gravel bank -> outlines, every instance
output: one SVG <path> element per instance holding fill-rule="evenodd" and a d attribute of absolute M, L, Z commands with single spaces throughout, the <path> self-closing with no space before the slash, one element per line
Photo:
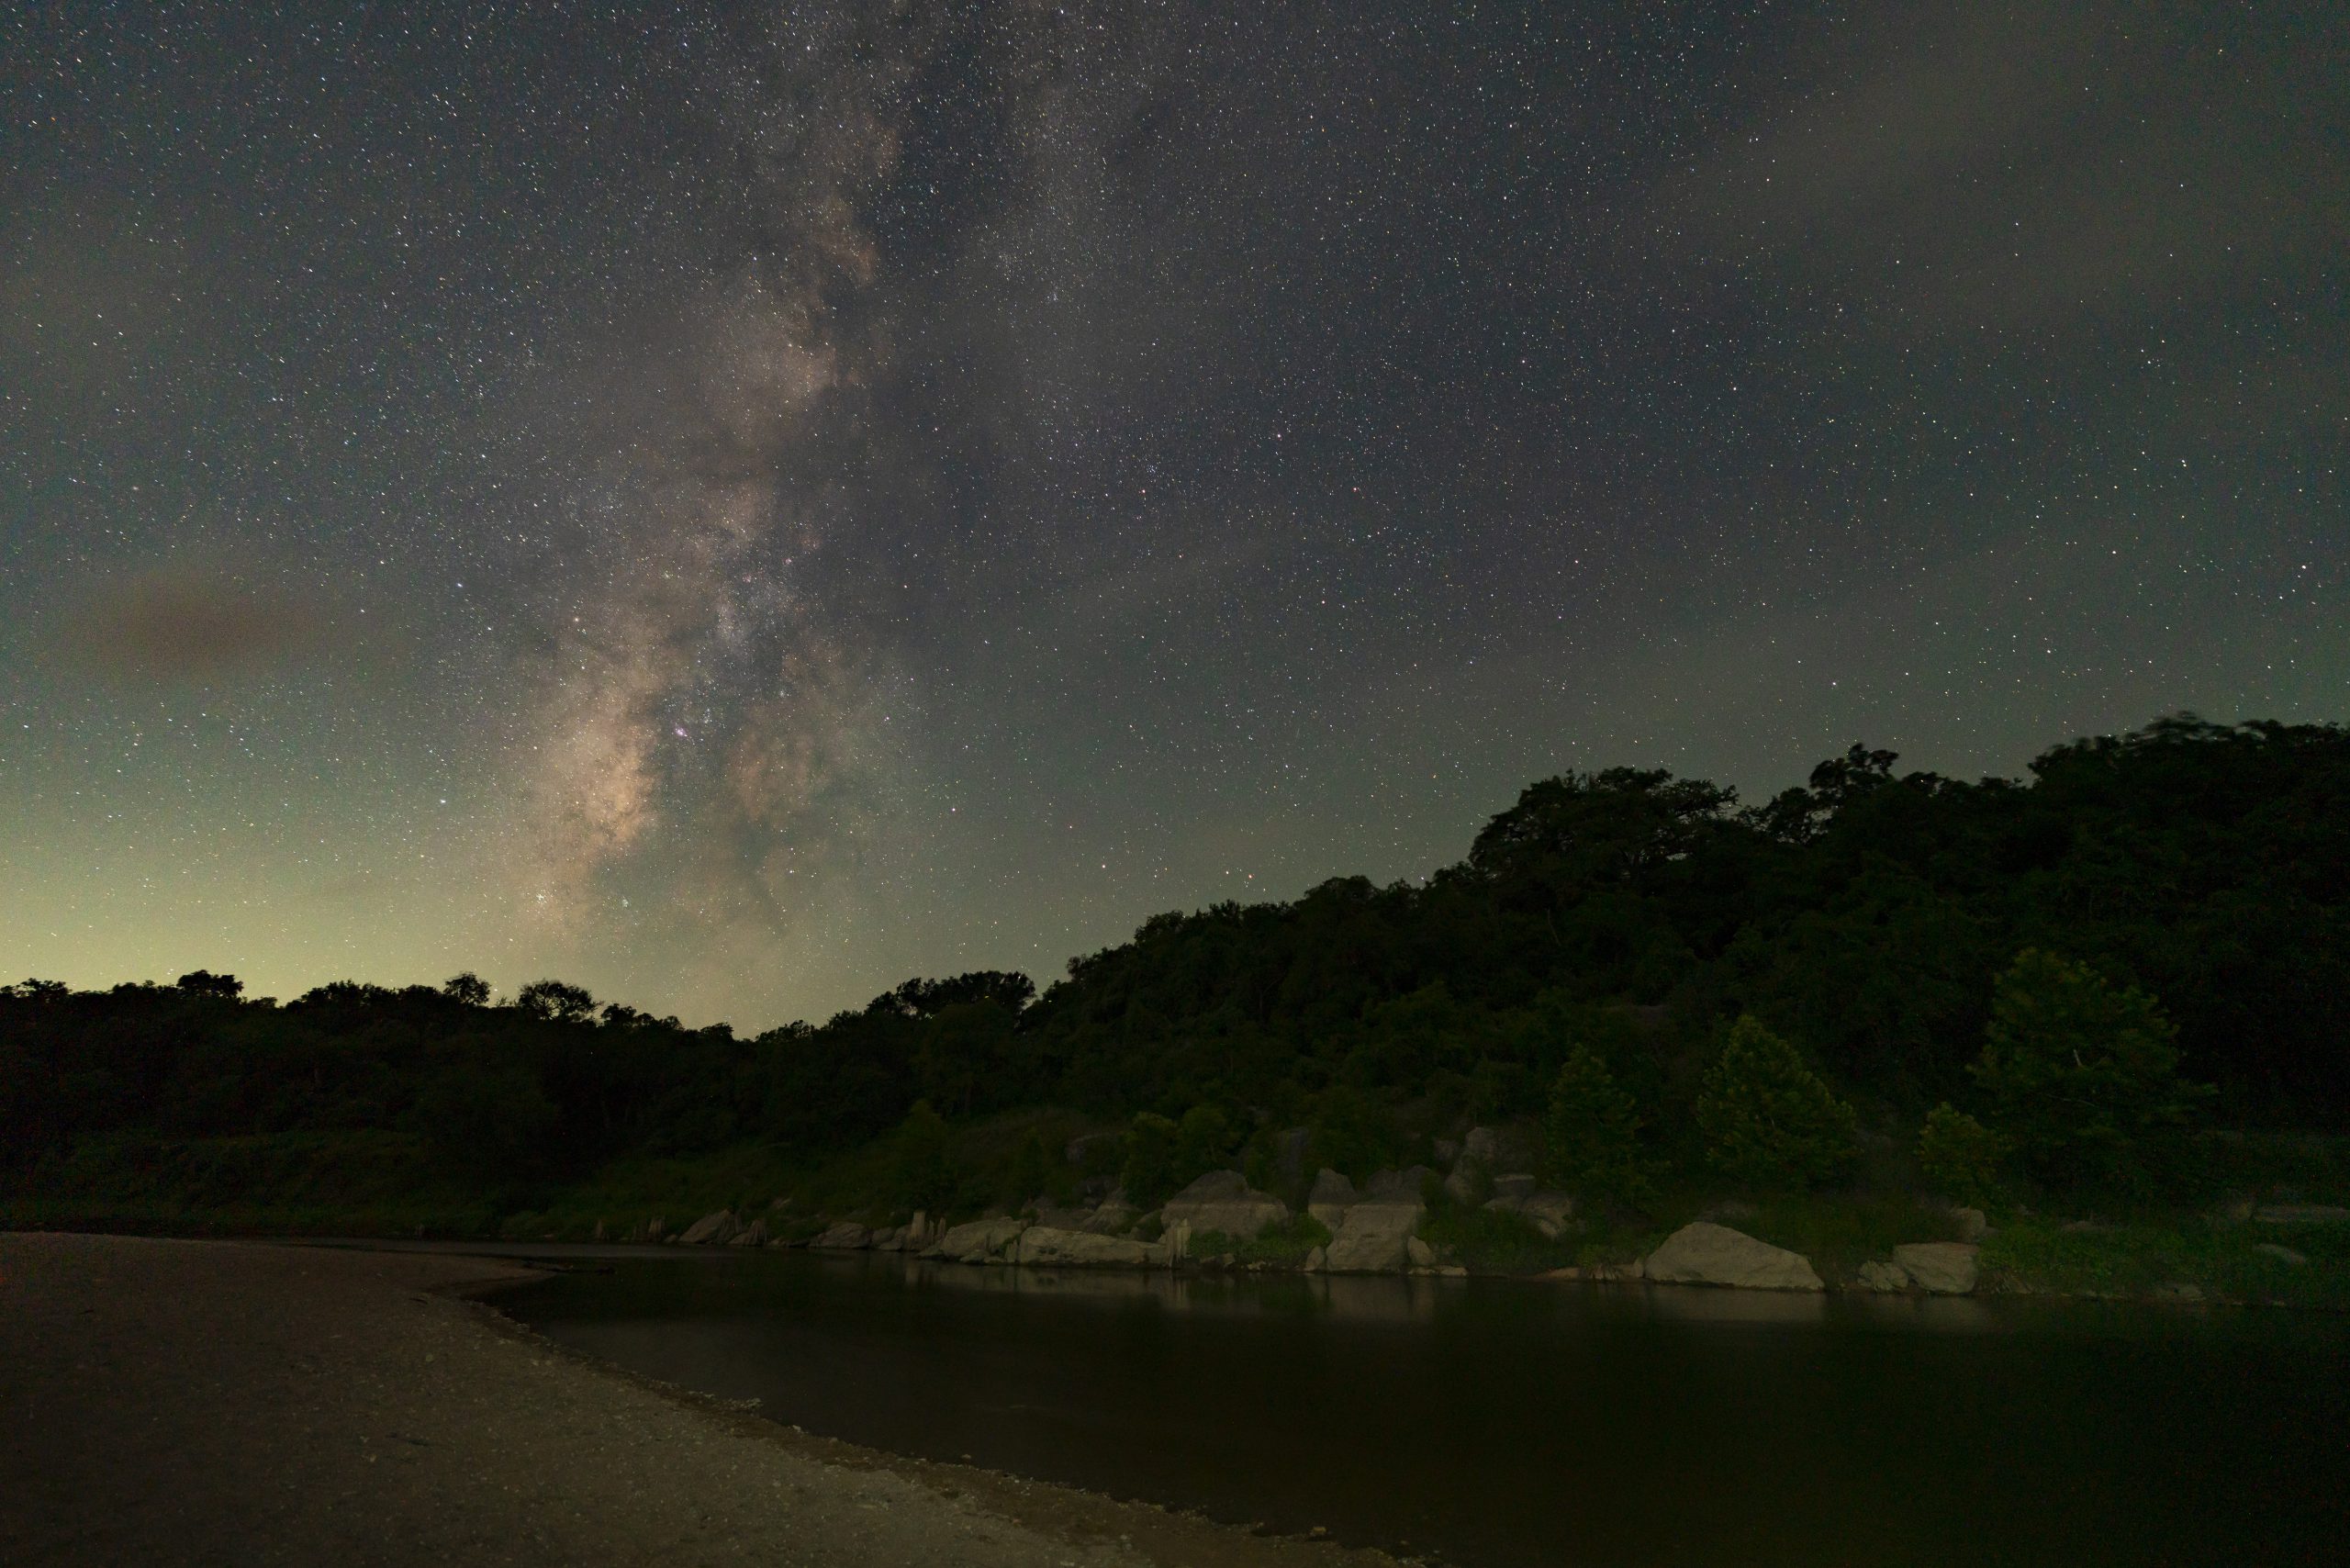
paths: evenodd
<path fill-rule="evenodd" d="M 1196 1518 L 975 1470 L 893 1458 L 801 1434 L 567 1355 L 464 1295 L 532 1277 L 529 1271 L 485 1259 L 121 1238 L 0 1235 L 0 1563 L 30 1564 L 743 1564 L 1195 1565 L 1203 1568 L 1369 1568 L 1388 1559 L 1317 1543 L 1265 1540 Z"/>

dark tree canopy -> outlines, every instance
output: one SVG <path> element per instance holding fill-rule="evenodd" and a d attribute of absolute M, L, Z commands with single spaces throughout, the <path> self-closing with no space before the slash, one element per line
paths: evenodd
<path fill-rule="evenodd" d="M 1404 1103 L 1483 1116 L 1567 1116 L 1661 1135 L 1695 1121 L 1701 1068 L 1741 1015 L 1801 1054 L 1841 1102 L 1916 1120 L 1946 1100 L 1939 1143 L 1955 1145 L 1958 1114 L 2038 1105 L 2036 1071 L 2013 978 L 1995 1014 L 1995 988 L 2027 949 L 2062 957 L 2041 991 L 2160 1021 L 2155 1078 L 2190 1086 L 2198 1112 L 2237 1125 L 2350 1125 L 2350 1042 L 2339 1022 L 2350 984 L 2350 736 L 2337 727 L 2173 720 L 2046 752 L 2021 782 L 1897 774 L 1891 754 L 1856 746 L 1759 809 L 1740 811 L 1731 790 L 1652 770 L 1612 769 L 1538 782 L 1478 834 L 1466 860 L 1416 886 L 1334 878 L 1291 902 L 1154 915 L 1125 945 L 1077 958 L 1041 996 L 1026 976 L 997 970 L 907 981 L 860 1009 L 742 1038 L 724 1026 L 692 1030 L 547 979 L 499 1007 L 469 971 L 436 987 L 331 983 L 279 1007 L 209 972 L 91 993 L 32 980 L 0 991 L 0 1159 L 22 1179 L 92 1138 L 197 1140 L 367 1128 L 418 1137 L 481 1181 L 559 1181 L 625 1154 L 681 1154 L 749 1138 L 811 1151 L 858 1144 L 929 1121 L 1047 1103 L 1166 1120 L 1163 1182 L 1214 1143 L 1228 1159 L 1270 1119 L 1309 1127 L 1331 1163 L 1395 1157 L 1391 1111 Z M 2167 1124 L 2171 1103 L 2115 1070 L 2109 1141 Z M 2060 1127 L 2024 1141 L 2051 1172 L 2075 1163 Z M 1972 1071 L 1990 1031 L 2001 1042 L 1989 1077 Z M 465 1106 L 498 1106 L 495 1131 Z"/>

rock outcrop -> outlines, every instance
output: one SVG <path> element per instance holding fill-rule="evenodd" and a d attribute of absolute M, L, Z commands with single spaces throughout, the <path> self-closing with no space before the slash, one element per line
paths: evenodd
<path fill-rule="evenodd" d="M 763 1247 L 768 1239 L 768 1232 L 764 1217 L 754 1220 L 728 1240 L 728 1246 L 753 1248 Z"/>
<path fill-rule="evenodd" d="M 1360 1196 L 1349 1179 L 1336 1170 L 1326 1168 L 1318 1172 L 1309 1192 L 1307 1206 L 1310 1215 L 1335 1234 L 1342 1222 L 1345 1211 L 1360 1201 Z"/>
<path fill-rule="evenodd" d="M 1028 1227 L 1023 1220 L 1001 1217 L 969 1222 L 948 1229 L 933 1250 L 935 1256 L 969 1264 L 1010 1260 L 1010 1254 L 1020 1235 Z"/>
<path fill-rule="evenodd" d="M 1149 1244 L 1127 1238 L 1034 1225 L 1020 1233 L 1013 1244 L 1013 1260 L 1023 1266 L 1136 1267 L 1164 1266 L 1169 1260 L 1166 1244 Z"/>
<path fill-rule="evenodd" d="M 1894 1249 L 1894 1261 L 1920 1290 L 1938 1294 L 1967 1294 L 1975 1289 L 1979 1248 L 1974 1244 L 1958 1242 L 1904 1244 Z"/>
<path fill-rule="evenodd" d="M 1821 1291 L 1824 1284 L 1807 1259 L 1718 1224 L 1698 1220 L 1675 1232 L 1644 1260 L 1644 1276 L 1651 1282 L 1783 1290 Z"/>
<path fill-rule="evenodd" d="M 1103 1235 L 1119 1235 L 1129 1229 L 1139 1216 L 1139 1211 L 1117 1194 L 1113 1194 L 1091 1213 L 1079 1228 L 1091 1234 Z"/>
<path fill-rule="evenodd" d="M 1167 1202 L 1161 1211 L 1163 1224 L 1170 1229 L 1179 1224 L 1186 1225 L 1193 1234 L 1214 1230 L 1241 1240 L 1252 1240 L 1269 1226 L 1285 1222 L 1292 1216 L 1288 1205 L 1276 1197 L 1251 1188 L 1239 1171 L 1213 1171 L 1198 1179 Z"/>
<path fill-rule="evenodd" d="M 821 1249 L 865 1249 L 872 1244 L 873 1233 L 869 1227 L 856 1222 L 844 1221 L 832 1226 L 810 1241 L 811 1248 Z"/>
<path fill-rule="evenodd" d="M 1861 1288 L 1878 1293 L 1899 1293 L 1908 1289 L 1910 1282 L 1908 1275 L 1899 1265 L 1872 1259 L 1861 1264 L 1858 1271 L 1858 1282 Z"/>
<path fill-rule="evenodd" d="M 1987 1216 L 1982 1209 L 1969 1206 L 1953 1206 L 1948 1212 L 1960 1229 L 1959 1241 L 1968 1243 L 1980 1242 L 1990 1231 Z"/>
<path fill-rule="evenodd" d="M 1391 1197 L 1361 1201 L 1342 1211 L 1341 1220 L 1325 1251 L 1325 1270 L 1331 1272 L 1393 1272 L 1406 1266 L 1406 1248 L 1426 1211 L 1416 1196 L 1410 1203 Z"/>
<path fill-rule="evenodd" d="M 731 1210 L 722 1210 L 704 1216 L 688 1227 L 679 1239 L 685 1245 L 722 1245 L 730 1241 L 741 1228 L 740 1223 Z"/>

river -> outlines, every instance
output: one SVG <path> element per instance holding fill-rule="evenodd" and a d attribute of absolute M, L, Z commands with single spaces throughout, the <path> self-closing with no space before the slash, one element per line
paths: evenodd
<path fill-rule="evenodd" d="M 668 1252 L 619 1256 L 500 1298 L 503 1309 L 564 1345 L 832 1437 L 1267 1524 L 1483 1568 L 1543 1565 L 1904 1564 L 2300 1564 L 2350 1562 L 2350 1325 L 2326 1316 L 2043 1302 L 1889 1299 L 1492 1281 L 1024 1272 L 863 1255 Z"/>

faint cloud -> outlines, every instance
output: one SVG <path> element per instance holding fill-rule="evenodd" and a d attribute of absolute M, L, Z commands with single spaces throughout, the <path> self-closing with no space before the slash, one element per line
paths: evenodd
<path fill-rule="evenodd" d="M 2158 13 L 2109 0 L 1970 3 L 1902 9 L 1872 28 L 1824 30 L 1791 47 L 1765 76 L 1786 84 L 1751 97 L 1731 132 L 1660 181 L 1657 195 L 1682 242 L 1712 260 L 1774 262 L 1926 333 L 2055 326 L 2071 319 L 2165 309 L 2236 281 L 2330 267 L 2345 238 L 2343 165 L 2328 146 L 2345 101 L 2289 16 L 2232 17 L 2199 6 Z"/>
<path fill-rule="evenodd" d="M 206 681 L 265 671 L 312 654 L 322 643 L 323 625 L 314 609 L 285 597 L 252 590 L 218 577 L 156 574 L 95 595 L 68 623 L 67 644 L 82 660 L 111 678 L 128 681 Z"/>

